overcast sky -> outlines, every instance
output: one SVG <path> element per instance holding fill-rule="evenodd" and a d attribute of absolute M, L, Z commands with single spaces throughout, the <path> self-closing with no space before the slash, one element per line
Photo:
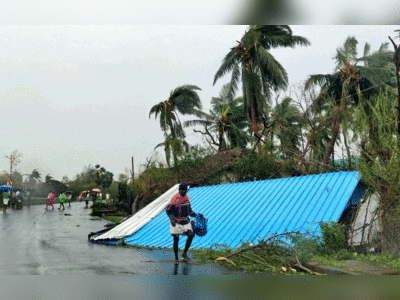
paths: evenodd
<path fill-rule="evenodd" d="M 83 170 L 84 166 L 99 164 L 114 173 L 114 178 L 131 166 L 131 156 L 135 158 L 135 170 L 136 176 L 146 158 L 152 156 L 154 147 L 165 139 L 157 121 L 149 116 L 149 111 L 152 106 L 167 99 L 171 90 L 183 84 L 197 85 L 202 89 L 199 93 L 205 112 L 209 110 L 211 97 L 218 96 L 221 86 L 229 81 L 229 77 L 223 78 L 213 87 L 213 77 L 225 55 L 240 39 L 247 27 L 236 25 L 192 26 L 130 25 L 124 26 L 102 25 L 55 26 L 35 25 L 5 25 L 0 27 L 0 92 L 1 114 L 0 170 L 9 170 L 9 162 L 4 156 L 17 149 L 23 156 L 17 168 L 23 174 L 31 173 L 33 169 L 37 168 L 44 178 L 48 174 L 60 181 L 65 174 L 71 179 Z M 343 44 L 347 36 L 355 36 L 359 42 L 360 55 L 365 42 L 370 42 L 374 51 L 384 42 L 388 42 L 388 35 L 394 37 L 399 26 L 297 26 L 292 26 L 294 34 L 303 36 L 309 39 L 311 46 L 271 50 L 274 56 L 287 69 L 291 84 L 305 79 L 309 74 L 333 72 L 335 49 Z M 186 128 L 187 140 L 190 144 L 201 143 L 201 137 L 190 128 Z M 164 159 L 163 148 L 158 149 L 158 159 Z"/>

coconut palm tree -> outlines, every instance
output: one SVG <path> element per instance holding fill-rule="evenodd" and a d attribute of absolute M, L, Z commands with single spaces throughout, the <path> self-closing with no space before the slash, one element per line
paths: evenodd
<path fill-rule="evenodd" d="M 40 181 L 41 177 L 41 176 L 38 170 L 36 169 L 35 168 L 29 176 L 29 180 L 32 182 L 33 180 L 33 182 Z"/>
<path fill-rule="evenodd" d="M 272 90 L 278 90 L 286 87 L 288 82 L 287 72 L 279 62 L 273 57 L 269 51 L 273 48 L 282 47 L 293 47 L 296 45 L 310 45 L 309 41 L 305 37 L 294 36 L 289 26 L 283 25 L 251 25 L 236 46 L 231 48 L 230 52 L 226 55 L 214 77 L 214 84 L 222 77 L 228 73 L 232 72 L 229 90 L 230 88 L 230 98 L 238 88 L 241 79 L 243 92 L 244 108 L 250 119 L 252 124 L 252 130 L 255 136 L 258 137 L 258 129 L 261 119 L 261 115 L 270 97 Z M 262 154 L 260 144 L 257 151 Z"/>
<path fill-rule="evenodd" d="M 357 59 L 357 46 L 358 42 L 355 37 L 348 37 L 342 47 L 337 48 L 335 57 L 336 63 L 335 73 L 329 74 L 324 74 L 310 75 L 306 81 L 305 89 L 317 85 L 321 85 L 321 91 L 320 95 L 315 103 L 315 109 L 319 110 L 328 97 L 335 100 L 339 110 L 335 118 L 332 130 L 332 137 L 324 158 L 324 165 L 323 172 L 326 172 L 330 158 L 334 150 L 335 143 L 340 130 L 340 125 L 343 119 L 345 110 L 348 108 L 348 101 L 355 105 L 360 102 L 361 96 L 369 97 L 378 93 L 384 88 L 383 82 L 393 86 L 393 72 L 390 66 L 392 54 L 388 49 L 388 43 L 382 44 L 379 50 L 371 54 L 370 51 L 370 46 L 367 42 L 364 47 L 364 56 Z M 359 63 L 364 61 L 364 66 Z"/>
<path fill-rule="evenodd" d="M 53 178 L 54 177 L 50 176 L 50 174 L 47 174 L 45 178 L 45 182 L 48 182 L 52 180 Z"/>
<path fill-rule="evenodd" d="M 300 112 L 297 107 L 292 104 L 292 99 L 288 97 L 284 98 L 279 104 L 278 101 L 278 96 L 275 100 L 276 104 L 271 111 L 271 118 L 273 121 L 272 125 L 270 129 L 271 135 L 271 140 L 273 140 L 274 136 L 278 138 L 280 142 L 280 151 L 284 156 L 288 157 L 293 156 L 294 153 L 300 155 L 300 152 L 298 148 L 301 135 L 301 123 L 302 117 Z"/>
<path fill-rule="evenodd" d="M 174 153 L 175 149 L 179 149 L 179 146 L 170 147 L 172 144 L 175 145 L 180 141 L 185 138 L 185 134 L 176 112 L 178 112 L 184 115 L 187 114 L 193 114 L 195 108 L 201 109 L 202 107 L 201 101 L 196 91 L 201 90 L 199 87 L 192 85 L 182 85 L 170 92 L 170 95 L 167 100 L 163 101 L 152 107 L 149 114 L 149 119 L 153 113 L 156 119 L 159 115 L 160 121 L 160 126 L 166 138 L 166 140 L 162 143 L 165 147 L 165 152 L 168 166 L 170 167 L 170 151 L 172 151 L 175 160 L 178 154 Z M 156 146 L 156 148 L 160 146 L 160 144 Z"/>
<path fill-rule="evenodd" d="M 156 119 L 159 115 L 160 121 L 160 127 L 167 137 L 168 133 L 166 132 L 169 131 L 172 136 L 184 137 L 184 133 L 181 125 L 179 120 L 177 116 L 177 111 L 183 115 L 188 114 L 192 114 L 194 108 L 201 109 L 202 107 L 201 101 L 196 91 L 197 90 L 202 90 L 198 87 L 193 85 L 184 85 L 178 87 L 171 92 L 167 100 L 163 101 L 156 105 L 152 107 L 149 114 L 149 119 L 153 113 Z"/>
<path fill-rule="evenodd" d="M 204 126 L 206 132 L 201 132 L 208 135 L 214 145 L 218 146 L 218 152 L 227 149 L 225 148 L 245 147 L 248 141 L 248 136 L 244 130 L 248 125 L 247 118 L 243 111 L 243 99 L 241 98 L 230 99 L 228 96 L 229 90 L 229 85 L 225 84 L 222 88 L 219 97 L 213 97 L 211 101 L 212 108 L 211 108 L 208 114 L 196 109 L 194 113 L 199 119 L 186 121 L 184 123 L 184 127 L 200 125 Z M 216 141 L 211 133 L 217 133 Z"/>
<path fill-rule="evenodd" d="M 166 137 L 165 141 L 157 145 L 155 148 L 156 149 L 162 146 L 164 146 L 165 156 L 166 154 L 166 160 L 168 167 L 171 167 L 170 161 L 171 157 L 171 153 L 172 153 L 174 161 L 174 165 L 176 166 L 178 161 L 178 157 L 183 154 L 183 153 L 188 151 L 189 147 L 188 143 L 185 140 L 171 134 Z"/>

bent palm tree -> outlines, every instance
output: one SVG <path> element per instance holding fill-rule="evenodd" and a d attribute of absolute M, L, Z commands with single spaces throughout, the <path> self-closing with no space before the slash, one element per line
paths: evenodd
<path fill-rule="evenodd" d="M 32 182 L 40 181 L 41 177 L 41 176 L 38 170 L 36 169 L 35 168 L 29 176 L 29 180 Z"/>
<path fill-rule="evenodd" d="M 323 75 L 322 74 L 314 75 L 310 75 L 306 82 L 306 88 L 316 85 L 321 85 L 321 92 L 316 102 L 315 109 L 319 110 L 321 105 L 330 97 L 334 99 L 339 107 L 339 111 L 334 120 L 334 124 L 332 130 L 332 137 L 325 155 L 323 172 L 326 172 L 330 158 L 333 152 L 335 143 L 340 130 L 340 125 L 344 117 L 344 113 L 348 106 L 348 98 L 350 98 L 356 106 L 360 102 L 361 92 L 364 89 L 363 95 L 369 97 L 382 90 L 382 83 L 393 84 L 393 73 L 390 64 L 390 60 L 392 53 L 388 50 L 387 43 L 381 45 L 380 49 L 370 55 L 370 45 L 366 43 L 364 49 L 364 56 L 357 59 L 357 46 L 358 42 L 355 37 L 348 37 L 342 47 L 337 49 L 335 57 L 336 61 L 335 73 Z M 364 61 L 364 66 L 357 64 Z"/>
<path fill-rule="evenodd" d="M 310 45 L 309 41 L 305 37 L 294 36 L 289 26 L 283 25 L 251 25 L 240 41 L 225 57 L 220 67 L 214 77 L 214 83 L 226 74 L 232 72 L 229 88 L 231 97 L 238 88 L 241 78 L 243 92 L 244 108 L 252 123 L 252 129 L 256 138 L 258 135 L 258 127 L 261 120 L 261 115 L 271 95 L 271 90 L 278 90 L 286 87 L 288 82 L 287 72 L 283 67 L 271 54 L 268 50 L 278 47 L 293 47 L 296 45 Z M 258 151 L 262 154 L 261 146 L 259 144 Z"/>
<path fill-rule="evenodd" d="M 228 94 L 229 92 L 227 83 L 222 88 L 218 98 L 213 97 L 211 101 L 212 107 L 208 114 L 196 109 L 194 114 L 200 119 L 185 121 L 184 123 L 184 127 L 200 125 L 204 126 L 205 130 L 202 134 L 207 134 L 211 139 L 213 144 L 218 145 L 218 151 L 221 151 L 227 148 L 241 147 L 245 147 L 248 141 L 248 138 L 244 130 L 248 125 L 247 118 L 243 111 L 243 99 L 241 98 L 229 99 Z M 216 132 L 218 143 L 212 136 L 211 132 Z"/>
<path fill-rule="evenodd" d="M 166 160 L 168 167 L 170 167 L 171 151 L 173 156 L 175 166 L 176 166 L 178 159 L 179 156 L 188 151 L 189 147 L 188 143 L 184 140 L 170 134 L 166 137 L 165 141 L 157 145 L 154 149 L 164 146 L 165 156 L 166 154 Z"/>
<path fill-rule="evenodd" d="M 171 92 L 169 98 L 152 107 L 149 114 L 149 119 L 153 113 L 156 119 L 160 115 L 160 126 L 163 132 L 167 132 L 169 130 L 171 135 L 176 136 L 184 137 L 184 132 L 181 130 L 182 128 L 176 114 L 178 112 L 184 115 L 187 114 L 192 114 L 195 108 L 201 109 L 202 105 L 199 97 L 196 90 L 202 90 L 198 87 L 193 85 L 184 85 L 177 88 Z"/>
<path fill-rule="evenodd" d="M 196 91 L 201 89 L 194 85 L 182 85 L 171 91 L 169 98 L 152 107 L 149 114 L 149 119 L 153 113 L 156 119 L 159 115 L 160 121 L 160 126 L 166 138 L 165 143 L 169 144 L 171 139 L 173 140 L 178 139 L 183 139 L 185 136 L 182 126 L 177 115 L 177 111 L 183 115 L 188 114 L 193 114 L 195 109 L 201 109 L 202 107 L 201 101 Z M 171 149 L 175 159 L 174 147 L 170 148 L 166 146 L 165 150 L 168 166 L 170 167 L 167 149 Z M 169 134 L 171 136 L 169 141 L 168 138 Z"/>

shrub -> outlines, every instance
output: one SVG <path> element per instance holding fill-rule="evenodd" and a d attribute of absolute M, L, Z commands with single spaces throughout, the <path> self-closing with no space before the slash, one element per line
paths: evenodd
<path fill-rule="evenodd" d="M 332 254 L 337 252 L 340 250 L 345 248 L 345 236 L 343 232 L 343 228 L 341 224 L 332 221 L 328 223 L 322 221 L 320 224 L 322 235 L 322 252 L 326 254 Z"/>
<path fill-rule="evenodd" d="M 292 245 L 293 243 L 293 248 L 296 252 L 301 263 L 305 263 L 311 259 L 313 255 L 317 254 L 320 250 L 321 246 L 321 238 L 316 236 L 307 235 L 307 234 L 296 233 L 292 235 L 291 234 Z"/>

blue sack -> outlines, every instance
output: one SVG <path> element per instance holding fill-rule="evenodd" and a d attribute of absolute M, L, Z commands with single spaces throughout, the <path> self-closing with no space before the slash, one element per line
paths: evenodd
<path fill-rule="evenodd" d="M 195 219 L 191 221 L 193 232 L 195 234 L 199 236 L 205 236 L 207 233 L 207 228 L 208 218 L 203 215 L 203 214 L 197 213 Z"/>

